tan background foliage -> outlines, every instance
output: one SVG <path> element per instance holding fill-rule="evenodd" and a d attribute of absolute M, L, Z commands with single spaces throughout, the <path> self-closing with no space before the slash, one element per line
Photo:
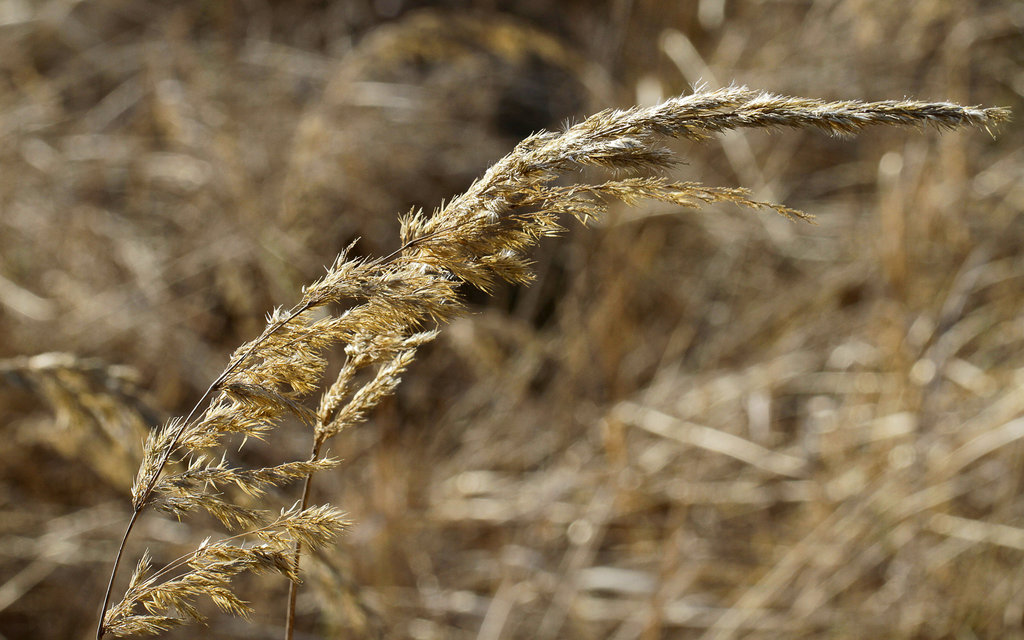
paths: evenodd
<path fill-rule="evenodd" d="M 1024 637 L 1022 456 L 1024 163 L 1019 126 L 1012 122 L 997 133 L 871 130 L 849 140 L 796 131 L 731 133 L 705 144 L 674 143 L 687 162 L 672 177 L 738 187 L 817 215 L 816 227 L 724 205 L 693 213 L 662 204 L 616 209 L 598 226 L 541 244 L 533 286 L 500 288 L 492 299 L 472 292 L 473 313 L 446 328 L 410 367 L 395 397 L 330 446 L 341 467 L 318 475 L 314 498 L 348 510 L 354 524 L 338 546 L 312 562 L 299 605 L 301 637 L 462 638 L 571 638 Z M 573 122 L 597 108 L 654 102 L 701 82 L 825 98 L 949 100 L 1024 109 L 1024 11 L 1015 2 L 754 1 L 426 2 L 11 2 L 0 3 L 0 428 L 0 631 L 7 638 L 89 638 L 125 513 L 142 431 L 189 408 L 239 344 L 258 334 L 271 307 L 291 304 L 354 237 L 360 254 L 381 255 L 398 247 L 398 214 L 452 197 L 529 132 Z M 286 587 L 276 576 L 241 580 L 239 594 L 257 608 L 250 623 L 221 616 L 170 637 L 280 637 Z M 176 557 L 216 529 L 204 518 L 179 522 L 150 514 L 129 549 Z M 256 466 L 306 456 L 311 436 L 296 423 L 235 455 Z M 272 496 L 282 506 L 298 499 L 292 486 Z"/>

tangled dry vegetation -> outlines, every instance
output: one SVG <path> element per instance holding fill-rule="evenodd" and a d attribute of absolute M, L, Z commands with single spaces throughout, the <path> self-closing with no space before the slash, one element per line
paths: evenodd
<path fill-rule="evenodd" d="M 860 103 L 785 99 L 740 88 L 739 83 L 795 94 L 878 99 L 908 96 L 1020 108 L 1024 91 L 1024 13 L 1007 3 L 702 2 L 666 12 L 659 2 L 535 4 L 405 12 L 403 3 L 312 5 L 9 3 L 2 24 L 4 179 L 0 181 L 0 424 L 10 444 L 0 452 L 0 633 L 9 638 L 90 637 L 112 558 L 130 518 L 125 562 L 139 566 L 116 579 L 104 633 L 131 633 L 207 617 L 203 638 L 280 637 L 293 601 L 296 637 L 462 638 L 1024 637 L 1022 446 L 1024 415 L 1021 296 L 1024 193 L 1020 136 L 1010 124 L 984 131 L 865 131 L 855 139 L 755 128 L 799 126 L 844 133 L 872 124 L 995 125 L 1007 111 L 910 102 Z M 817 215 L 815 227 L 740 208 L 778 201 Z M 532 247 L 558 230 L 558 213 L 595 223 Z M 294 577 L 294 541 L 302 542 L 302 588 L 260 570 Z M 657 104 L 585 117 L 600 104 Z M 659 135 L 704 142 L 662 149 Z M 712 89 L 664 102 L 702 80 Z M 194 638 L 196 626 L 165 633 Z"/>

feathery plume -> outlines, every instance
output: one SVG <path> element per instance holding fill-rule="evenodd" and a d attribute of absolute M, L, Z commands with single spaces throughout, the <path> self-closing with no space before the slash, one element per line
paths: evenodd
<path fill-rule="evenodd" d="M 584 224 L 603 215 L 612 201 L 633 204 L 645 198 L 693 208 L 719 202 L 775 211 L 792 219 L 807 219 L 807 215 L 784 206 L 755 200 L 744 190 L 620 174 L 663 170 L 676 162 L 673 153 L 657 144 L 660 136 L 702 140 L 713 134 L 739 128 L 813 127 L 834 134 L 849 134 L 871 125 L 991 126 L 1009 118 L 1007 110 L 901 100 L 869 103 L 780 97 L 735 86 L 673 98 L 655 106 L 603 111 L 561 132 L 540 132 L 525 139 L 459 196 L 429 216 L 415 210 L 401 220 L 401 249 L 378 260 L 349 259 L 343 251 L 322 278 L 305 288 L 301 301 L 289 310 L 275 309 L 261 335 L 236 350 L 228 367 L 186 418 L 169 422 L 149 438 L 132 494 L 135 513 L 124 537 L 147 505 L 180 514 L 202 507 L 231 528 L 243 528 L 262 542 L 247 546 L 234 542 L 205 543 L 183 562 L 189 570 L 167 579 L 173 568 L 150 574 L 147 560 L 139 564 L 123 600 L 108 610 L 109 590 L 98 635 L 154 632 L 190 620 L 202 620 L 193 602 L 204 592 L 226 611 L 244 614 L 247 606 L 227 589 L 230 578 L 242 571 L 275 571 L 295 580 L 302 546 L 323 546 L 343 525 L 343 515 L 327 507 L 308 507 L 312 474 L 335 463 L 319 458 L 326 442 L 343 430 L 366 420 L 370 410 L 392 393 L 418 348 L 437 336 L 435 327 L 462 312 L 460 289 L 465 283 L 488 292 L 500 281 L 526 284 L 532 276 L 528 252 L 540 239 L 562 232 L 560 217 L 570 214 Z M 205 465 L 205 452 L 221 446 L 228 435 L 259 438 L 288 414 L 313 426 L 314 442 L 310 459 L 251 472 L 232 468 L 223 461 Z M 268 486 L 301 477 L 307 479 L 299 506 L 266 525 L 260 513 L 235 505 L 220 494 L 218 487 L 233 485 L 252 496 Z M 324 390 L 317 412 L 305 410 L 302 400 L 323 387 L 329 347 L 344 343 L 346 359 L 335 381 Z M 614 170 L 619 175 L 599 183 L 556 187 L 554 179 L 587 166 Z M 293 581 L 287 627 L 291 632 L 295 597 Z M 187 469 L 172 474 L 166 469 L 183 463 Z M 357 387 L 355 380 L 365 371 L 368 381 Z M 330 314 L 332 303 L 345 310 Z"/>

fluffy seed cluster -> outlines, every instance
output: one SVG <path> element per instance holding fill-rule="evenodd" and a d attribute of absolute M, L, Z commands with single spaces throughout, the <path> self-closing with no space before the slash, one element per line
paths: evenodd
<path fill-rule="evenodd" d="M 835 134 L 849 134 L 871 125 L 989 126 L 1008 118 L 1006 109 L 963 107 L 949 103 L 825 101 L 774 96 L 736 86 L 674 98 L 655 106 L 603 111 L 559 133 L 543 132 L 528 137 L 462 194 L 429 216 L 414 210 L 402 220 L 400 250 L 377 260 L 353 260 L 344 251 L 321 279 L 305 288 L 301 301 L 290 310 L 274 310 L 263 333 L 234 352 L 229 365 L 187 417 L 169 422 L 149 437 L 132 491 L 135 515 L 125 537 L 144 508 L 155 507 L 180 516 L 201 508 L 240 534 L 215 542 L 207 541 L 188 556 L 152 573 L 148 556 L 140 561 L 122 601 L 109 607 L 109 592 L 98 637 L 158 632 L 184 622 L 203 619 L 194 604 L 198 595 L 209 595 L 222 610 L 244 614 L 247 606 L 228 589 L 231 578 L 243 571 L 273 571 L 297 581 L 299 544 L 314 548 L 328 543 L 344 526 L 344 514 L 330 507 L 306 507 L 311 475 L 336 463 L 319 455 L 328 439 L 367 419 L 369 412 L 393 391 L 420 346 L 436 337 L 436 327 L 461 312 L 460 289 L 466 284 L 488 291 L 498 282 L 525 283 L 532 278 L 528 252 L 540 238 L 561 233 L 560 220 L 567 214 L 585 223 L 601 216 L 611 202 L 635 203 L 646 198 L 691 208 L 719 202 L 772 210 L 792 218 L 806 219 L 807 215 L 780 205 L 756 201 L 747 191 L 635 175 L 670 167 L 676 159 L 657 140 L 666 136 L 700 141 L 715 133 L 740 128 L 813 127 Z M 315 441 L 310 459 L 254 470 L 232 468 L 223 457 L 211 456 L 230 437 L 260 438 L 289 414 L 312 426 Z M 259 496 L 269 486 L 306 478 L 306 492 L 300 504 L 271 518 L 263 511 L 244 508 L 227 499 L 221 488 L 232 486 L 249 495 Z M 608 180 L 591 184 L 555 185 L 555 179 L 586 166 L 614 170 Z M 343 344 L 346 358 L 334 383 L 324 381 L 329 348 Z M 309 411 L 301 400 L 323 390 L 318 409 Z"/>

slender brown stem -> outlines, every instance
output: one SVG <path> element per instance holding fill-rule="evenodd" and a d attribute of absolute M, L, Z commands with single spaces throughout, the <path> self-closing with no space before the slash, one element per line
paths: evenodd
<path fill-rule="evenodd" d="M 299 584 L 297 580 L 293 580 L 290 584 L 289 589 L 288 604 L 286 621 L 285 640 L 293 640 L 297 596 Z M 306 509 L 310 498 L 313 474 L 306 475 L 300 507 L 300 511 Z M 301 542 L 296 539 L 293 555 L 292 564 L 297 578 L 299 572 L 301 553 Z M 315 438 L 309 462 L 314 462 L 319 458 L 322 442 L 319 438 Z"/>
<path fill-rule="evenodd" d="M 105 634 L 104 621 L 105 616 L 110 600 L 114 583 L 121 558 L 126 547 L 128 537 L 136 522 L 141 510 L 136 510 L 133 514 L 127 526 L 119 546 L 107 585 L 103 602 L 100 611 L 99 619 L 96 636 L 97 640 L 101 640 Z"/>

